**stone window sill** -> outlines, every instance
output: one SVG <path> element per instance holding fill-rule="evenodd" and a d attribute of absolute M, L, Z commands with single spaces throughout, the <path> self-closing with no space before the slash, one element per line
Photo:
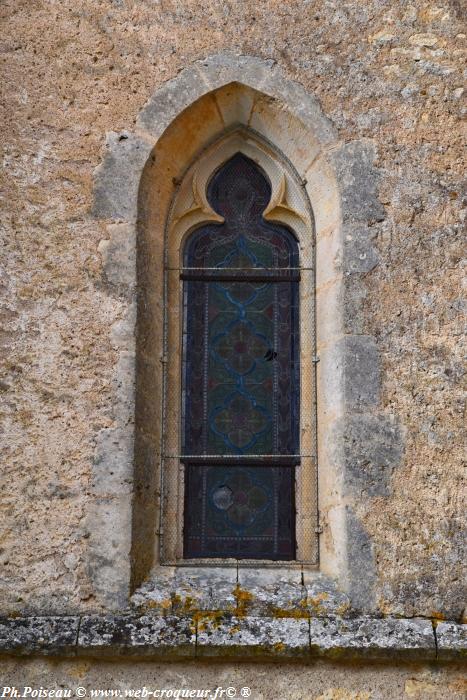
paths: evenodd
<path fill-rule="evenodd" d="M 264 568 L 238 565 L 233 567 L 157 567 L 149 581 L 145 582 L 133 595 L 130 602 L 132 610 L 140 614 L 150 611 L 162 614 L 193 615 L 208 611 L 221 611 L 228 614 L 237 615 L 289 617 L 317 615 L 339 615 L 345 617 L 351 605 L 347 596 L 338 590 L 334 581 L 314 570 L 305 570 L 300 564 L 284 568 Z"/>
<path fill-rule="evenodd" d="M 0 618 L 0 654 L 111 657 L 127 656 L 158 659 L 202 658 L 207 657 L 229 658 L 294 659 L 304 662 L 318 658 L 386 660 L 454 660 L 466 655 L 467 626 L 445 621 L 436 626 L 429 618 L 386 618 L 357 615 L 345 593 L 338 590 L 334 581 L 320 573 L 292 567 L 280 570 L 239 568 L 177 567 L 159 567 L 153 573 L 153 579 L 142 585 L 133 595 L 128 610 L 113 614 L 94 614 Z"/>

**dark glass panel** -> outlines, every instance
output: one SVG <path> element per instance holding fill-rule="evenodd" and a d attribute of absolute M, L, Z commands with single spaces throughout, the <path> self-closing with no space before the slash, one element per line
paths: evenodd
<path fill-rule="evenodd" d="M 298 322 L 298 291 L 296 283 L 284 282 L 259 283 L 231 282 L 221 283 L 185 282 L 187 307 L 190 311 L 186 324 L 187 334 L 185 344 L 185 454 L 259 454 L 295 454 L 298 450 L 298 404 L 299 392 L 298 341 L 295 329 Z"/>
<path fill-rule="evenodd" d="M 289 467 L 250 467 L 198 466 L 188 465 L 186 469 L 186 499 L 184 537 L 185 556 L 189 558 L 208 557 L 250 559 L 290 560 L 295 558 L 294 469 Z"/>
<path fill-rule="evenodd" d="M 262 215 L 270 199 L 270 185 L 258 167 L 243 155 L 236 154 L 213 178 L 208 188 L 208 199 L 215 210 L 225 217 L 225 223 L 201 227 L 190 236 L 185 252 L 183 374 L 183 451 L 185 455 L 213 455 L 236 458 L 237 467 L 217 466 L 187 466 L 187 478 L 185 536 L 186 556 L 229 556 L 255 558 L 293 558 L 295 546 L 292 522 L 294 517 L 293 498 L 293 456 L 299 452 L 299 403 L 298 274 L 292 269 L 298 267 L 298 248 L 294 236 L 285 227 L 265 221 Z M 228 502 L 235 480 L 248 478 L 252 485 L 248 503 L 264 501 L 255 516 L 255 527 L 264 533 L 255 538 L 238 519 L 247 510 L 232 502 L 222 517 L 220 504 Z M 248 459 L 242 464 L 241 455 L 273 455 L 290 456 L 288 477 L 279 467 L 253 467 Z M 216 498 L 200 495 L 217 475 L 227 480 L 225 470 L 240 469 L 236 476 L 229 472 L 228 483 L 219 484 Z M 278 505 L 278 484 L 289 483 Z M 203 537 L 199 528 L 211 528 L 209 538 Z M 225 530 L 223 535 L 219 529 L 221 521 Z M 282 527 L 285 532 L 271 534 Z"/>

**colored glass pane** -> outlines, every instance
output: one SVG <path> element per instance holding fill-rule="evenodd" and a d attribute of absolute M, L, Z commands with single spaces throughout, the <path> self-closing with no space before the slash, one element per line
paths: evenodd
<path fill-rule="evenodd" d="M 185 556 L 194 558 L 205 557 L 225 557 L 282 560 L 294 559 L 295 553 L 294 470 L 289 467 L 253 467 L 199 466 L 189 465 L 186 469 L 186 492 L 190 506 L 186 509 L 184 536 Z"/>
<path fill-rule="evenodd" d="M 237 154 L 213 177 L 207 190 L 210 205 L 226 220 L 221 224 L 203 226 L 192 233 L 185 249 L 184 318 L 184 370 L 183 393 L 184 427 L 183 453 L 194 456 L 211 455 L 240 458 L 235 469 L 242 465 L 241 456 L 294 455 L 298 453 L 299 401 L 297 244 L 291 232 L 283 226 L 265 221 L 262 215 L 271 197 L 270 185 L 258 167 L 243 155 Z M 256 528 L 261 521 L 266 531 L 278 523 L 279 511 L 270 505 L 274 490 L 260 487 L 258 479 L 278 484 L 277 467 L 257 467 L 255 498 L 265 497 L 264 515 L 255 514 Z M 203 522 L 209 512 L 216 523 L 220 522 L 214 500 L 202 502 L 191 488 L 187 496 L 185 529 L 191 531 L 200 517 Z M 242 511 L 235 500 L 221 520 L 233 527 L 233 514 Z M 226 483 L 218 485 L 218 502 L 227 502 L 232 487 Z M 193 516 L 196 498 L 206 505 L 204 513 Z M 221 556 L 212 549 L 192 556 Z M 242 556 L 237 545 L 230 544 L 237 553 L 222 556 Z M 289 498 L 283 507 L 293 508 L 293 499 Z M 264 556 L 264 546 L 259 546 L 257 556 Z M 190 481 L 201 487 L 193 472 Z M 246 556 L 253 556 L 249 544 Z M 212 468 L 219 475 L 220 465 Z M 228 536 L 232 544 L 233 530 Z"/>

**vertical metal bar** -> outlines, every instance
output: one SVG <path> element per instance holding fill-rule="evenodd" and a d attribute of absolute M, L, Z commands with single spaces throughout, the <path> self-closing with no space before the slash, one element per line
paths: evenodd
<path fill-rule="evenodd" d="M 273 419 L 273 451 L 276 455 L 278 452 L 279 439 L 278 428 L 278 363 L 274 361 L 272 362 L 273 372 L 273 395 L 272 399 Z M 274 310 L 273 319 L 273 352 L 278 352 L 278 346 L 278 285 L 274 283 L 273 288 L 274 301 L 273 306 Z"/>
<path fill-rule="evenodd" d="M 162 533 L 159 541 L 159 555 L 162 562 L 164 561 L 165 534 L 164 521 L 165 504 L 167 496 L 165 485 L 166 460 L 164 456 L 166 453 L 165 445 L 166 437 L 165 433 L 166 429 L 167 377 L 167 336 L 168 318 L 167 299 L 168 293 L 167 246 L 165 246 L 164 253 L 164 271 L 163 294 L 163 340 L 162 344 L 163 350 L 163 355 L 161 359 L 162 365 L 161 415 L 162 426 L 161 427 L 161 454 L 160 477 L 160 494 L 161 492 L 159 515 L 159 531 Z"/>
<path fill-rule="evenodd" d="M 203 359 L 203 453 L 207 455 L 208 447 L 209 424 L 208 417 L 208 384 L 209 362 L 209 284 L 204 282 L 204 307 L 203 311 L 204 315 L 204 325 L 203 332 L 204 336 Z"/>
<path fill-rule="evenodd" d="M 315 564 L 319 565 L 319 553 L 320 539 L 317 531 L 319 526 L 319 511 L 318 490 L 319 486 L 318 481 L 319 476 L 318 471 L 318 410 L 317 403 L 318 399 L 317 394 L 317 362 L 313 362 L 313 397 L 312 418 L 314 435 L 313 446 L 313 451 L 315 455 L 314 462 L 314 485 L 315 501 L 314 505 L 315 511 L 315 551 L 313 559 Z M 313 311 L 312 328 L 312 347 L 313 357 L 315 360 L 317 353 L 317 317 L 316 284 L 316 242 L 314 239 L 314 244 L 312 250 L 312 260 L 311 269 L 308 274 L 312 276 L 311 284 L 313 291 L 313 300 L 312 307 Z M 310 233 L 314 238 L 314 229 Z"/>

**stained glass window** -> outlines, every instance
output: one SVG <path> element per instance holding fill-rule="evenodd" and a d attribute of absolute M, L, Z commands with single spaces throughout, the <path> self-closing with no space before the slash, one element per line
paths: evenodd
<path fill-rule="evenodd" d="M 183 447 L 185 476 L 184 554 L 186 558 L 222 558 L 288 560 L 295 558 L 295 470 L 299 460 L 299 271 L 298 246 L 293 233 L 284 226 L 266 221 L 263 216 L 271 196 L 270 184 L 258 166 L 239 152 L 222 166 L 209 182 L 207 194 L 209 203 L 224 219 L 223 224 L 207 224 L 192 232 L 185 247 L 182 278 L 184 299 L 183 385 Z"/>

